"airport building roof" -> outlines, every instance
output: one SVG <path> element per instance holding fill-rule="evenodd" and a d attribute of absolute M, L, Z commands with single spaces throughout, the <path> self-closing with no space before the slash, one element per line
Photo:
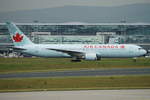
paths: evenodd
<path fill-rule="evenodd" d="M 150 23 L 91 23 L 77 22 L 67 22 L 65 23 L 14 23 L 17 25 L 150 25 Z M 5 25 L 5 23 L 0 23 L 0 25 Z"/>

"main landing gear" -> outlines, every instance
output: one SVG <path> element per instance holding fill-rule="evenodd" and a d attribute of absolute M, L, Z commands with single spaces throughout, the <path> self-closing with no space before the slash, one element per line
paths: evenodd
<path fill-rule="evenodd" d="M 73 58 L 72 58 L 71 62 L 81 62 L 81 59 L 75 57 Z"/>

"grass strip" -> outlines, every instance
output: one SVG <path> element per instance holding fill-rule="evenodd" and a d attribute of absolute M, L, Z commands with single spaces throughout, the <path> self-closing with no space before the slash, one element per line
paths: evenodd
<path fill-rule="evenodd" d="M 0 79 L 0 92 L 23 91 L 32 91 L 49 90 L 87 90 L 104 89 L 145 89 L 150 88 L 150 76 L 148 75 L 144 75 L 146 76 L 109 76 L 85 77 L 74 77 L 56 78 L 28 78 L 20 79 L 22 78 L 4 79 Z"/>
<path fill-rule="evenodd" d="M 89 69 L 96 69 L 113 68 L 141 68 L 150 67 L 150 59 L 140 58 L 135 62 L 131 59 L 125 58 L 127 59 L 102 59 L 102 61 L 90 61 L 74 62 L 70 62 L 70 59 L 62 58 L 0 58 L 0 73 L 4 73 L 19 72 L 30 72 L 43 71 L 47 71 L 68 70 L 72 70 Z"/>

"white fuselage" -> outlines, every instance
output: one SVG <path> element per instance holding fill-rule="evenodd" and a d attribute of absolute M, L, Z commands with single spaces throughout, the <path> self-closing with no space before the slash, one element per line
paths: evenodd
<path fill-rule="evenodd" d="M 120 58 L 135 57 L 144 56 L 142 55 L 146 54 L 146 50 L 142 49 L 140 46 L 128 44 L 48 44 L 35 44 L 33 45 L 27 45 L 20 48 L 23 48 L 27 50 L 23 51 L 23 53 L 25 53 L 36 56 L 45 57 L 73 57 L 68 54 L 68 53 L 52 50 L 51 49 L 65 50 L 70 51 L 77 52 L 81 52 L 85 54 L 91 53 L 95 53 L 98 57 L 111 58 Z"/>

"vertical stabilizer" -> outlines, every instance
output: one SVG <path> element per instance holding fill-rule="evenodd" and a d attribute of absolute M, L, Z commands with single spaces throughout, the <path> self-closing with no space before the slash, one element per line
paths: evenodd
<path fill-rule="evenodd" d="M 24 34 L 15 24 L 10 22 L 6 22 L 6 24 L 8 28 L 11 38 L 14 44 L 14 46 L 21 46 L 33 44 L 31 40 L 25 35 Z"/>

